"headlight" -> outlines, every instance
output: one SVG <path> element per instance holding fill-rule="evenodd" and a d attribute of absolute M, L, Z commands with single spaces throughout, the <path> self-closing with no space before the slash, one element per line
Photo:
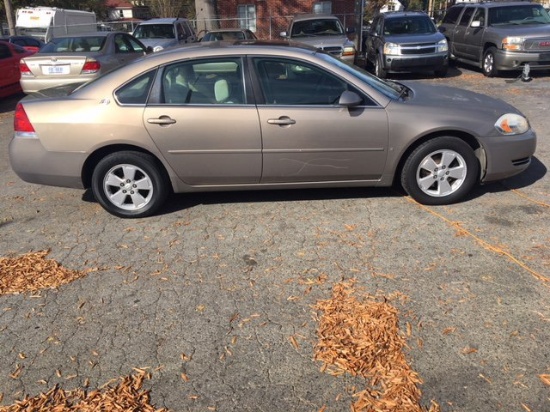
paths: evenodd
<path fill-rule="evenodd" d="M 504 50 L 513 51 L 517 51 L 522 50 L 525 48 L 523 46 L 525 39 L 524 37 L 507 37 L 503 39 L 502 44 L 502 49 Z"/>
<path fill-rule="evenodd" d="M 437 52 L 447 52 L 448 50 L 448 44 L 446 39 L 441 39 L 436 45 Z"/>
<path fill-rule="evenodd" d="M 387 55 L 397 55 L 401 54 L 400 52 L 400 48 L 399 44 L 397 44 L 388 42 L 384 44 L 384 54 Z"/>
<path fill-rule="evenodd" d="M 345 56 L 354 56 L 356 52 L 354 46 L 346 46 L 343 48 L 343 52 L 342 55 Z"/>
<path fill-rule="evenodd" d="M 495 128 L 501 133 L 505 135 L 512 135 L 523 134 L 529 130 L 529 125 L 528 120 L 524 117 L 517 114 L 509 113 L 503 115 L 499 118 L 495 124 Z"/>
<path fill-rule="evenodd" d="M 163 50 L 163 47 L 159 45 L 158 45 L 153 48 L 153 52 L 159 52 Z"/>

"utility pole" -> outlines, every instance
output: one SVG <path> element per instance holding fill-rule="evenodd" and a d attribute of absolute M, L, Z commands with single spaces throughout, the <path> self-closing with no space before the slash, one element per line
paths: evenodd
<path fill-rule="evenodd" d="M 15 35 L 15 26 L 13 16 L 13 12 L 12 7 L 11 0 L 4 0 L 5 9 L 6 13 L 6 17 L 8 25 L 10 35 Z"/>

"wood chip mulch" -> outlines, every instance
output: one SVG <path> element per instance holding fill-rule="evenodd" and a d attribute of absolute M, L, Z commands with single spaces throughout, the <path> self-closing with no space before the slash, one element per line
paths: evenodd
<path fill-rule="evenodd" d="M 39 251 L 15 257 L 0 257 L 0 295 L 7 294 L 16 294 L 28 292 L 36 292 L 42 289 L 54 289 L 60 286 L 71 282 L 85 275 L 85 272 L 66 269 L 54 260 L 45 258 L 50 251 Z"/>
<path fill-rule="evenodd" d="M 149 379 L 150 375 L 143 370 L 132 375 L 120 378 L 120 383 L 115 386 L 107 386 L 100 390 L 93 390 L 89 392 L 79 389 L 68 391 L 61 389 L 57 386 L 42 394 L 32 398 L 26 398 L 6 407 L 0 407 L 0 412 L 95 412 L 99 411 L 120 412 L 168 412 L 167 408 L 157 409 L 150 404 L 150 395 L 148 391 L 142 389 L 144 379 Z"/>
<path fill-rule="evenodd" d="M 421 392 L 419 385 L 423 382 L 418 374 L 412 370 L 405 357 L 406 340 L 399 330 L 398 310 L 382 298 L 364 294 L 360 297 L 356 297 L 355 280 L 338 283 L 333 287 L 332 298 L 317 302 L 315 309 L 321 313 L 317 332 L 318 342 L 315 348 L 315 359 L 323 362 L 322 371 L 337 376 L 347 373 L 365 378 L 367 382 L 365 389 L 355 394 L 355 401 L 352 406 L 352 411 L 401 412 L 419 412 L 428 410 L 420 406 Z M 439 412 L 441 407 L 433 400 L 429 412 Z"/>

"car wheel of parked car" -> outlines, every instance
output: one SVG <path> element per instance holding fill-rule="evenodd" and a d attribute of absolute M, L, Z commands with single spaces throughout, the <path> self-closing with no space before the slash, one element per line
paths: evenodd
<path fill-rule="evenodd" d="M 476 183 L 479 175 L 479 163 L 472 148 L 465 142 L 457 137 L 440 137 L 427 141 L 416 148 L 407 159 L 404 165 L 401 176 L 401 183 L 406 192 L 413 198 L 422 204 L 437 205 L 455 203 L 466 195 Z"/>
<path fill-rule="evenodd" d="M 485 51 L 483 59 L 482 66 L 483 74 L 488 77 L 495 77 L 498 73 L 495 67 L 495 53 L 496 49 L 494 47 L 490 47 Z"/>
<path fill-rule="evenodd" d="M 168 195 L 167 181 L 161 171 L 161 167 L 152 156 L 139 152 L 125 151 L 108 155 L 101 160 L 95 168 L 92 177 L 92 190 L 95 197 L 98 201 L 107 211 L 116 216 L 128 218 L 145 217 L 154 214 L 165 201 Z"/>
<path fill-rule="evenodd" d="M 387 76 L 387 72 L 384 68 L 382 60 L 383 59 L 382 55 L 377 55 L 377 57 L 375 61 L 375 75 L 380 78 L 384 80 Z"/>

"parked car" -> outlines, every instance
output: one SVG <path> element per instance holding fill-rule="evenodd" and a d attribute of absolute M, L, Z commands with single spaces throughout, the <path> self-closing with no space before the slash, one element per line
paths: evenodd
<path fill-rule="evenodd" d="M 133 35 L 146 45 L 152 47 L 153 51 L 157 52 L 171 47 L 175 47 L 198 41 L 195 31 L 187 18 L 161 18 L 148 20 L 141 23 L 134 30 Z"/>
<path fill-rule="evenodd" d="M 37 52 L 43 47 L 45 43 L 41 40 L 37 38 L 30 36 L 7 36 L 9 37 L 0 38 L 0 40 L 4 40 L 9 42 L 20 46 L 26 50 L 33 52 Z"/>
<path fill-rule="evenodd" d="M 378 77 L 385 78 L 388 73 L 433 71 L 437 77 L 445 77 L 448 69 L 448 49 L 447 40 L 437 29 L 431 18 L 423 12 L 389 12 L 379 14 L 373 21 L 365 41 L 366 59 L 370 66 L 374 67 L 374 72 Z"/>
<path fill-rule="evenodd" d="M 78 84 L 84 83 L 97 77 L 119 66 L 124 65 L 146 54 L 147 50 L 146 46 L 129 34 L 120 32 L 94 32 L 83 34 L 73 35 L 54 38 L 37 53 L 32 56 L 24 58 L 20 63 L 21 77 L 21 85 L 25 93 L 37 92 L 44 89 L 73 83 Z"/>
<path fill-rule="evenodd" d="M 281 37 L 287 39 L 301 42 L 328 52 L 351 63 L 355 63 L 356 53 L 356 49 L 355 45 L 347 36 L 355 33 L 354 27 L 345 29 L 339 19 L 335 15 L 313 14 L 300 14 L 294 16 L 290 22 L 287 30 L 280 33 Z"/>
<path fill-rule="evenodd" d="M 440 85 L 384 81 L 329 54 L 307 46 L 258 41 L 254 43 L 203 43 L 154 54 L 122 67 L 80 87 L 68 96 L 43 98 L 28 96 L 20 101 L 15 110 L 14 137 L 8 146 L 12 170 L 26 182 L 77 188 L 90 188 L 98 201 L 108 212 L 121 217 L 144 217 L 157 212 L 171 193 L 210 191 L 337 187 L 390 186 L 399 181 L 409 195 L 423 204 L 440 205 L 462 200 L 479 181 L 488 182 L 515 175 L 528 168 L 536 145 L 536 136 L 527 119 L 511 105 L 478 93 Z"/>
<path fill-rule="evenodd" d="M 34 52 L 26 50 L 15 44 L 6 41 L 0 40 L 0 99 L 21 92 L 19 63 L 22 58 L 32 55 Z"/>
<path fill-rule="evenodd" d="M 248 40 L 256 40 L 257 38 L 255 34 L 251 30 L 247 29 L 219 29 L 207 31 L 205 35 L 199 40 L 203 42 L 212 41 L 225 41 Z"/>
<path fill-rule="evenodd" d="M 490 77 L 498 75 L 500 71 L 508 71 L 521 70 L 528 63 L 530 70 L 550 69 L 550 17 L 541 4 L 528 2 L 514 2 L 494 1 L 496 2 L 468 3 L 458 4 L 449 8 L 438 29 L 446 36 L 449 43 L 451 61 L 458 61 L 481 68 L 484 75 Z"/>

